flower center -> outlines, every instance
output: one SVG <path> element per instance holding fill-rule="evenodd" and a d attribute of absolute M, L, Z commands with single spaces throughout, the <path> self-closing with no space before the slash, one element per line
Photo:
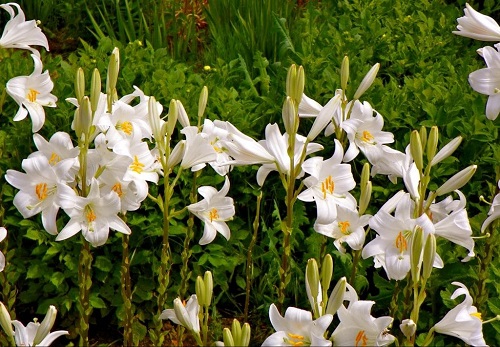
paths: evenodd
<path fill-rule="evenodd" d="M 290 333 L 287 333 L 287 335 L 291 338 L 284 338 L 285 343 L 286 343 L 292 346 L 303 346 L 305 343 L 305 337 L 302 335 Z"/>
<path fill-rule="evenodd" d="M 210 222 L 212 222 L 214 220 L 219 219 L 218 210 L 216 208 L 212 208 L 214 209 L 210 210 L 209 214 Z"/>
<path fill-rule="evenodd" d="M 49 159 L 49 164 L 53 166 L 54 165 L 58 163 L 61 159 L 61 157 L 57 154 L 54 152 L 52 152 L 51 157 Z"/>
<path fill-rule="evenodd" d="M 48 195 L 48 188 L 46 183 L 38 183 L 35 187 L 35 191 L 36 195 L 40 201 L 44 200 Z"/>
<path fill-rule="evenodd" d="M 28 101 L 33 102 L 35 102 L 37 98 L 37 95 L 40 94 L 38 91 L 30 88 L 28 92 L 27 97 Z"/>
<path fill-rule="evenodd" d="M 95 221 L 96 219 L 96 215 L 93 210 L 91 206 L 89 205 L 88 204 L 85 208 L 85 216 L 87 220 L 88 223 L 91 223 Z"/>
<path fill-rule="evenodd" d="M 350 229 L 350 222 L 348 221 L 341 221 L 337 223 L 339 224 L 338 225 L 340 229 L 340 230 L 343 234 L 348 235 L 351 233 L 349 227 Z"/>
<path fill-rule="evenodd" d="M 470 315 L 477 318 L 482 321 L 482 317 L 480 312 L 476 312 L 474 313 L 470 313 Z"/>
<path fill-rule="evenodd" d="M 395 245 L 398 250 L 402 253 L 407 250 L 408 246 L 407 242 L 401 231 L 400 231 L 397 236 L 395 241 Z"/>
<path fill-rule="evenodd" d="M 364 130 L 362 134 L 362 139 L 363 141 L 368 143 L 372 143 L 374 139 L 374 137 L 368 130 Z"/>
<path fill-rule="evenodd" d="M 135 154 L 133 162 L 130 166 L 131 170 L 139 174 L 142 173 L 143 169 L 145 165 L 143 163 L 139 162 L 137 154 L 136 156 Z"/>
<path fill-rule="evenodd" d="M 367 341 L 368 339 L 366 335 L 364 330 L 360 330 L 362 331 L 359 331 L 355 339 L 356 344 L 355 345 L 356 347 L 361 346 L 367 346 Z"/>
<path fill-rule="evenodd" d="M 119 182 L 115 184 L 111 189 L 121 198 L 123 194 L 122 187 L 120 183 Z"/>
<path fill-rule="evenodd" d="M 133 126 L 131 122 L 127 121 L 120 123 L 117 126 L 118 129 L 121 130 L 128 135 L 131 135 L 133 130 Z"/>
<path fill-rule="evenodd" d="M 321 184 L 321 190 L 323 194 L 323 198 L 326 199 L 326 197 L 327 193 L 332 194 L 334 190 L 335 186 L 334 182 L 331 175 L 330 174 Z"/>

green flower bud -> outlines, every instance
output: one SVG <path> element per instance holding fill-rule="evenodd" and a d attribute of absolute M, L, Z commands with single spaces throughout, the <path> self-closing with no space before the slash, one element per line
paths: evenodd
<path fill-rule="evenodd" d="M 379 62 L 373 66 L 365 76 L 357 89 L 353 98 L 355 100 L 359 100 L 359 99 L 366 90 L 372 85 L 374 81 L 380 66 Z"/>
<path fill-rule="evenodd" d="M 423 171 L 423 149 L 419 133 L 415 130 L 411 132 L 410 141 L 410 151 L 414 161 L 419 171 Z"/>
<path fill-rule="evenodd" d="M 410 257 L 411 265 L 411 275 L 414 282 L 418 282 L 420 278 L 421 265 L 422 261 L 422 255 L 424 243 L 424 232 L 421 227 L 417 226 L 413 234 Z"/>
<path fill-rule="evenodd" d="M 175 128 L 177 122 L 178 114 L 177 104 L 176 100 L 172 99 L 169 106 L 169 111 L 167 117 L 167 125 L 166 130 L 167 128 L 166 134 L 169 139 L 172 134 Z"/>
<path fill-rule="evenodd" d="M 231 329 L 232 336 L 235 343 L 236 343 L 239 347 L 240 343 L 242 332 L 241 326 L 238 320 L 237 319 L 233 319 Z"/>
<path fill-rule="evenodd" d="M 12 323 L 10 315 L 8 311 L 2 302 L 0 302 L 0 324 L 7 336 L 11 337 L 14 336 L 14 332 L 12 328 Z"/>
<path fill-rule="evenodd" d="M 321 283 L 323 290 L 323 292 L 327 292 L 329 288 L 333 274 L 333 262 L 332 258 L 330 254 L 327 254 L 323 260 L 323 262 L 321 268 Z M 326 295 L 323 296 L 326 297 Z"/>
<path fill-rule="evenodd" d="M 347 55 L 343 58 L 341 66 L 341 71 L 340 76 L 341 74 L 341 88 L 345 91 L 347 88 L 347 86 L 349 78 L 349 60 Z"/>
<path fill-rule="evenodd" d="M 80 104 L 81 100 L 85 94 L 85 81 L 84 72 L 82 68 L 78 68 L 76 73 L 75 80 L 75 89 L 76 99 Z"/>
<path fill-rule="evenodd" d="M 342 277 L 337 283 L 332 291 L 328 300 L 328 304 L 326 310 L 326 314 L 330 314 L 334 315 L 343 303 L 346 290 L 346 284 L 347 282 L 346 277 Z"/>
<path fill-rule="evenodd" d="M 204 299 L 203 305 L 208 308 L 211 304 L 212 297 L 213 293 L 213 281 L 212 274 L 210 271 L 206 271 L 204 275 L 205 299 L 204 297 Z"/>
<path fill-rule="evenodd" d="M 292 64 L 288 70 L 287 74 L 286 85 L 286 95 L 293 98 L 294 92 L 293 94 L 293 90 L 295 86 L 295 82 L 297 75 L 297 68 L 295 64 Z"/>
<path fill-rule="evenodd" d="M 434 235 L 432 234 L 428 234 L 424 249 L 423 258 L 423 269 L 422 276 L 426 281 L 430 276 L 432 271 L 435 258 L 436 254 L 436 239 Z"/>
<path fill-rule="evenodd" d="M 283 122 L 285 127 L 285 131 L 290 135 L 296 134 L 298 128 L 299 120 L 298 114 L 295 106 L 293 101 L 291 97 L 287 96 L 287 97 L 283 105 L 282 114 Z"/>
<path fill-rule="evenodd" d="M 419 133 L 420 140 L 421 142 L 422 148 L 423 150 L 426 146 L 427 140 L 427 130 L 425 126 L 421 126 Z"/>
<path fill-rule="evenodd" d="M 201 124 L 201 120 L 205 111 L 208 98 L 208 88 L 205 86 L 204 86 L 200 94 L 198 108 L 198 113 L 199 125 Z"/>
<path fill-rule="evenodd" d="M 371 199 L 372 189 L 372 182 L 368 181 L 364 188 L 361 191 L 359 202 L 359 215 L 363 215 L 365 212 L 368 206 Z"/>
<path fill-rule="evenodd" d="M 295 84 L 294 94 L 293 97 L 295 101 L 297 106 L 300 104 L 302 97 L 304 89 L 305 83 L 305 75 L 303 66 L 299 66 L 297 73 L 297 78 Z"/>
<path fill-rule="evenodd" d="M 223 338 L 224 346 L 235 346 L 235 343 L 232 335 L 230 330 L 228 328 L 224 328 L 223 331 Z"/>
<path fill-rule="evenodd" d="M 311 295 L 310 302 L 311 300 L 311 306 L 315 309 L 317 304 L 316 300 L 318 296 L 319 292 L 319 272 L 317 263 L 315 259 L 312 258 L 308 260 L 306 267 L 306 287 L 308 288 Z"/>
<path fill-rule="evenodd" d="M 205 286 L 202 276 L 201 278 L 201 276 L 197 276 L 195 283 L 195 290 L 199 305 L 203 307 L 206 299 Z"/>
<path fill-rule="evenodd" d="M 437 150 L 438 138 L 438 128 L 437 126 L 433 126 L 430 131 L 428 138 L 426 150 L 427 160 L 428 163 L 432 163 L 433 160 L 435 156 Z"/>
<path fill-rule="evenodd" d="M 245 346 L 243 347 L 249 346 L 251 335 L 251 329 L 249 324 L 248 323 L 244 323 L 241 332 L 241 336 L 239 342 L 239 346 Z"/>
<path fill-rule="evenodd" d="M 101 92 L 101 79 L 100 74 L 98 69 L 96 67 L 93 72 L 91 82 L 90 98 L 91 104 L 91 108 L 92 112 L 96 112 Z"/>
<path fill-rule="evenodd" d="M 458 136 L 452 140 L 441 149 L 433 158 L 431 162 L 431 166 L 433 166 L 440 162 L 451 155 L 458 147 L 462 141 L 462 137 Z"/>
<path fill-rule="evenodd" d="M 117 96 L 116 87 L 119 71 L 120 60 L 119 57 L 119 50 L 116 46 L 112 52 L 108 66 L 108 70 L 106 84 L 106 92 L 111 100 L 113 102 L 117 100 Z"/>
<path fill-rule="evenodd" d="M 477 169 L 477 165 L 471 165 L 456 174 L 449 179 L 441 186 L 435 192 L 437 196 L 444 195 L 453 191 L 459 189 L 465 185 L 472 177 Z"/>
<path fill-rule="evenodd" d="M 360 187 L 364 188 L 369 181 L 370 179 L 370 165 L 368 162 L 364 164 L 362 170 L 360 182 Z"/>

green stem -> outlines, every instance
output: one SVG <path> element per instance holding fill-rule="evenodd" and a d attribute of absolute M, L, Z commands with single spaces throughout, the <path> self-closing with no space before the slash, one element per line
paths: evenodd
<path fill-rule="evenodd" d="M 80 337 L 79 346 L 88 346 L 89 344 L 88 334 L 89 328 L 89 320 L 92 310 L 89 302 L 90 290 L 92 283 L 91 273 L 92 259 L 92 255 L 90 249 L 90 244 L 81 236 L 82 246 L 79 261 L 78 273 L 79 283 L 79 293 L 78 310 L 80 315 L 79 326 L 79 335 Z"/>
<path fill-rule="evenodd" d="M 353 251 L 353 262 L 352 266 L 350 279 L 349 283 L 354 286 L 356 276 L 358 265 L 360 258 L 361 254 L 361 250 L 357 250 Z"/>
<path fill-rule="evenodd" d="M 124 324 L 123 343 L 124 346 L 133 346 L 133 333 L 132 326 L 133 322 L 132 305 L 132 293 L 130 272 L 129 243 L 130 239 L 129 235 L 122 235 L 122 255 L 121 278 L 121 293 L 124 304 L 125 312 Z"/>
<path fill-rule="evenodd" d="M 248 321 L 248 316 L 250 296 L 250 290 L 252 279 L 252 272 L 253 266 L 252 255 L 253 249 L 257 241 L 258 232 L 259 226 L 260 214 L 261 202 L 263 194 L 262 190 L 257 197 L 255 218 L 253 224 L 253 231 L 252 238 L 248 247 L 247 253 L 246 272 L 246 291 L 244 313 L 244 321 Z"/>

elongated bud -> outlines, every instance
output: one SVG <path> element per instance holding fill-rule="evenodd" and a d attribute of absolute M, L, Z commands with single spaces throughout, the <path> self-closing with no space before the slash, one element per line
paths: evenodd
<path fill-rule="evenodd" d="M 327 103 L 319 113 L 314 122 L 306 138 L 311 141 L 315 139 L 319 134 L 328 124 L 332 119 L 332 117 L 336 110 L 340 107 L 341 99 L 341 94 L 337 94 Z"/>
<path fill-rule="evenodd" d="M 76 73 L 75 80 L 75 89 L 76 99 L 80 104 L 81 100 L 85 94 L 85 81 L 84 72 L 82 68 L 78 68 Z"/>
<path fill-rule="evenodd" d="M 297 75 L 297 68 L 295 64 L 292 64 L 288 70 L 287 74 L 286 85 L 286 95 L 293 98 L 293 93 L 294 85 Z"/>
<path fill-rule="evenodd" d="M 224 346 L 236 346 L 232 335 L 230 330 L 228 328 L 224 328 L 223 331 L 223 338 Z"/>
<path fill-rule="evenodd" d="M 477 165 L 471 165 L 456 174 L 449 179 L 440 187 L 436 191 L 436 195 L 439 196 L 444 195 L 453 191 L 459 189 L 465 185 L 472 177 L 477 169 Z"/>
<path fill-rule="evenodd" d="M 427 142 L 427 161 L 428 163 L 432 163 L 436 154 L 438 142 L 439 132 L 439 130 L 437 126 L 433 126 L 431 129 Z"/>
<path fill-rule="evenodd" d="M 329 288 L 333 274 L 333 262 L 332 258 L 330 254 L 327 254 L 323 260 L 323 262 L 321 268 L 321 284 L 324 292 L 327 292 Z"/>
<path fill-rule="evenodd" d="M 368 182 L 369 182 L 370 178 L 370 165 L 368 162 L 363 165 L 360 181 L 360 187 L 365 187 Z"/>
<path fill-rule="evenodd" d="M 241 330 L 241 336 L 239 342 L 239 346 L 245 346 L 243 347 L 249 346 L 251 335 L 251 328 L 249 324 L 250 323 L 244 323 Z"/>
<path fill-rule="evenodd" d="M 418 282 L 420 278 L 421 265 L 422 261 L 422 257 L 424 242 L 424 233 L 423 229 L 419 226 L 417 226 L 413 234 L 410 257 L 411 261 L 411 273 L 413 282 Z"/>
<path fill-rule="evenodd" d="M 206 307 L 210 307 L 212 298 L 213 292 L 213 281 L 212 274 L 210 271 L 206 271 L 204 275 L 204 281 L 205 293 L 204 304 L 202 304 Z"/>
<path fill-rule="evenodd" d="M 193 331 L 194 328 L 192 323 L 191 322 L 189 315 L 180 298 L 176 298 L 175 300 L 174 298 L 174 312 L 177 318 L 181 324 L 183 326 L 190 331 Z"/>
<path fill-rule="evenodd" d="M 91 104 L 91 111 L 95 113 L 97 109 L 100 97 L 101 91 L 101 79 L 100 74 L 98 69 L 96 67 L 93 72 L 91 82 L 90 98 Z"/>
<path fill-rule="evenodd" d="M 172 99 L 169 106 L 169 111 L 167 117 L 166 129 L 167 129 L 166 133 L 169 138 L 172 134 L 175 128 L 176 122 L 177 124 L 178 114 L 177 101 L 173 99 Z"/>
<path fill-rule="evenodd" d="M 347 88 L 347 86 L 349 78 L 349 60 L 347 55 L 343 58 L 341 66 L 341 71 L 340 76 L 341 74 L 341 88 L 345 91 Z"/>
<path fill-rule="evenodd" d="M 189 118 L 185 109 L 181 101 L 179 100 L 175 100 L 177 108 L 177 113 L 178 111 L 177 118 L 178 122 L 180 123 L 183 128 L 190 126 L 190 123 Z"/>
<path fill-rule="evenodd" d="M 37 345 L 41 343 L 44 338 L 49 334 L 54 324 L 56 317 L 57 313 L 57 309 L 54 306 L 50 305 L 45 317 L 40 325 L 37 330 L 33 341 L 33 345 Z"/>
<path fill-rule="evenodd" d="M 119 50 L 116 46 L 112 52 L 108 66 L 106 85 L 106 92 L 111 100 L 113 102 L 117 100 L 117 95 L 116 88 L 119 71 L 120 60 L 119 55 Z"/>
<path fill-rule="evenodd" d="M 360 216 L 364 214 L 369 204 L 371 199 L 372 189 L 372 183 L 373 182 L 369 181 L 367 183 L 361 191 L 359 202 L 359 214 Z"/>
<path fill-rule="evenodd" d="M 342 304 L 344 300 L 344 296 L 346 291 L 346 277 L 342 277 L 337 283 L 332 291 L 328 300 L 328 304 L 326 310 L 326 314 L 330 314 L 335 315 L 335 314 Z"/>
<path fill-rule="evenodd" d="M 365 76 L 357 89 L 353 98 L 354 100 L 358 100 L 367 89 L 372 85 L 375 78 L 379 69 L 380 65 L 379 63 L 378 63 L 373 66 Z"/>
<path fill-rule="evenodd" d="M 304 71 L 303 66 L 299 66 L 298 70 L 297 71 L 297 79 L 295 84 L 295 88 L 293 97 L 296 103 L 296 105 L 299 105 L 301 101 L 304 90 L 305 82 L 305 75 Z"/>
<path fill-rule="evenodd" d="M 153 137 L 157 143 L 162 141 L 161 130 L 161 125 L 160 118 L 156 104 L 156 100 L 154 96 L 151 96 L 148 101 L 148 116 L 150 125 L 151 125 Z"/>
<path fill-rule="evenodd" d="M 239 342 L 241 338 L 242 331 L 240 323 L 237 319 L 233 319 L 231 328 L 231 332 L 233 337 L 234 342 L 239 345 Z"/>
<path fill-rule="evenodd" d="M 414 335 L 416 331 L 416 327 L 417 327 L 415 323 L 412 319 L 404 319 L 400 325 L 400 328 L 406 338 L 409 339 Z"/>
<path fill-rule="evenodd" d="M 288 71 L 286 83 L 286 90 L 287 96 L 291 97 L 296 104 L 299 105 L 302 98 L 303 90 L 304 90 L 305 78 L 304 70 L 302 66 L 297 67 L 295 64 L 292 64 Z"/>
<path fill-rule="evenodd" d="M 205 287 L 204 282 L 202 277 L 201 276 L 197 276 L 195 283 L 195 290 L 198 300 L 198 302 L 200 306 L 204 306 L 205 300 L 206 302 Z"/>
<path fill-rule="evenodd" d="M 91 124 L 92 126 L 92 114 L 90 102 L 89 98 L 85 95 L 81 100 L 79 108 L 75 111 L 73 124 L 73 128 L 76 134 L 78 139 L 82 142 L 85 137 L 86 139 L 90 129 Z"/>
<path fill-rule="evenodd" d="M 14 336 L 14 332 L 12 328 L 12 323 L 10 315 L 8 311 L 2 302 L 0 302 L 0 324 L 7 336 L 11 337 Z"/>
<path fill-rule="evenodd" d="M 433 158 L 431 162 L 431 166 L 433 166 L 440 162 L 451 155 L 457 149 L 460 144 L 462 140 L 462 136 L 458 136 L 445 145 Z"/>
<path fill-rule="evenodd" d="M 423 149 L 419 133 L 415 130 L 413 130 L 410 137 L 410 151 L 414 161 L 419 171 L 423 171 Z"/>
<path fill-rule="evenodd" d="M 306 285 L 309 289 L 311 294 L 312 300 L 311 304 L 314 309 L 316 306 L 316 300 L 318 296 L 319 292 L 319 272 L 316 260 L 312 258 L 308 260 L 306 267 Z"/>
<path fill-rule="evenodd" d="M 426 146 L 427 142 L 427 130 L 425 126 L 421 126 L 419 133 L 421 144 L 423 150 Z"/>
<path fill-rule="evenodd" d="M 198 125 L 202 124 L 201 123 L 201 120 L 204 114 L 206 108 L 208 97 L 208 88 L 205 86 L 204 86 L 200 94 L 198 108 Z"/>
<path fill-rule="evenodd" d="M 436 254 L 436 239 L 434 235 L 432 234 L 428 234 L 424 249 L 423 258 L 423 269 L 422 276 L 426 281 L 430 276 L 432 271 L 435 258 Z"/>
<path fill-rule="evenodd" d="M 285 131 L 291 136 L 297 132 L 299 121 L 299 119 L 297 111 L 293 101 L 291 97 L 287 96 L 287 97 L 283 105 L 282 114 L 283 122 L 285 127 Z"/>

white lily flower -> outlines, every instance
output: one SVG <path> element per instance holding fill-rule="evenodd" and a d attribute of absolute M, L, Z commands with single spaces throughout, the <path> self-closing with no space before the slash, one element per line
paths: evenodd
<path fill-rule="evenodd" d="M 371 308 L 375 302 L 360 300 L 358 301 L 350 302 L 348 309 L 342 304 L 336 313 L 340 319 L 340 323 L 332 334 L 333 342 L 333 346 L 384 346 L 393 342 L 395 337 L 387 333 L 387 328 L 392 322 L 394 318 L 387 316 L 375 318 L 371 315 Z"/>
<path fill-rule="evenodd" d="M 50 306 L 42 323 L 34 322 L 30 322 L 25 326 L 18 320 L 11 321 L 15 328 L 14 334 L 14 338 L 17 346 L 49 346 L 59 337 L 65 335 L 69 335 L 69 331 L 56 331 L 49 333 L 54 323 L 57 312 L 54 306 Z"/>
<path fill-rule="evenodd" d="M 10 3 L 2 4 L 0 7 L 7 11 L 10 15 L 10 19 L 6 24 L 0 40 L 0 47 L 5 48 L 10 48 L 27 49 L 38 55 L 40 54 L 36 49 L 32 48 L 31 45 L 42 46 L 49 52 L 49 47 L 47 39 L 38 26 L 35 20 L 26 21 L 24 13 L 18 3 Z M 17 15 L 14 13 L 16 12 L 13 7 L 17 8 Z"/>
<path fill-rule="evenodd" d="M 200 245 L 204 245 L 213 241 L 217 233 L 218 232 L 228 240 L 230 237 L 230 230 L 225 222 L 232 219 L 235 213 L 234 202 L 232 198 L 226 196 L 229 190 L 230 185 L 229 180 L 226 175 L 224 184 L 220 192 L 210 186 L 203 186 L 198 188 L 199 195 L 203 195 L 204 199 L 187 207 L 189 211 L 195 215 L 205 223 L 203 235 L 199 242 Z"/>
<path fill-rule="evenodd" d="M 95 247 L 102 245 L 107 241 L 110 228 L 115 230 L 124 234 L 130 234 L 131 230 L 122 219 L 117 216 L 121 209 L 119 197 L 113 192 L 108 193 L 107 195 L 101 196 L 98 182 L 93 178 L 90 187 L 90 191 L 87 197 L 77 196 L 72 189 L 61 194 L 61 206 L 70 217 L 69 221 L 56 238 L 56 241 L 64 240 L 72 236 L 81 231 L 86 240 Z"/>
<path fill-rule="evenodd" d="M 61 182 L 60 177 L 64 177 L 64 172 L 70 170 L 72 166 L 72 162 L 68 161 L 57 167 L 52 167 L 45 156 L 37 156 L 23 160 L 22 167 L 26 173 L 19 172 L 15 170 L 7 170 L 5 177 L 6 181 L 14 187 L 20 190 L 16 195 L 13 202 L 16 207 L 25 219 L 42 212 L 42 223 L 46 231 L 53 235 L 57 234 L 56 218 L 60 205 L 60 194 L 61 190 L 71 189 Z"/>
<path fill-rule="evenodd" d="M 345 254 L 346 250 L 342 244 L 346 243 L 354 250 L 359 250 L 363 247 L 365 240 L 365 232 L 364 228 L 368 223 L 371 216 L 367 215 L 359 216 L 357 211 L 341 206 L 337 206 L 337 216 L 335 221 L 329 224 L 323 224 L 315 223 L 314 228 L 316 232 L 335 239 L 334 243 L 335 247 L 341 252 Z"/>
<path fill-rule="evenodd" d="M 305 161 L 302 166 L 304 171 L 311 175 L 303 180 L 308 189 L 305 190 L 298 195 L 298 199 L 304 201 L 315 201 L 317 206 L 317 224 L 329 224 L 334 222 L 337 217 L 337 205 L 343 206 L 354 211 L 356 207 L 356 201 L 349 191 L 353 189 L 356 184 L 351 172 L 351 166 L 348 164 L 342 164 L 343 150 L 339 141 L 335 139 L 335 151 L 330 159 L 324 161 L 322 157 L 314 157 Z"/>
<path fill-rule="evenodd" d="M 335 128 L 335 126 L 339 127 L 343 120 L 342 117 L 341 100 L 342 94 L 342 90 L 338 89 L 335 94 L 324 107 L 304 94 L 299 105 L 298 111 L 299 117 L 314 117 L 316 118 L 307 137 L 312 140 L 324 129 L 327 127 L 331 127 Z"/>
<path fill-rule="evenodd" d="M 484 233 L 484 232 L 491 222 L 492 222 L 496 219 L 500 218 L 500 193 L 494 197 L 492 204 L 488 213 L 488 217 L 487 218 L 483 223 L 481 228 L 481 232 Z M 500 179 L 498 182 L 498 186 L 500 189 Z"/>
<path fill-rule="evenodd" d="M 45 120 L 45 112 L 42 106 L 52 107 L 56 107 L 57 97 L 51 94 L 54 85 L 47 70 L 42 73 L 42 63 L 39 56 L 32 54 L 34 62 L 34 72 L 29 76 L 20 76 L 10 79 L 7 83 L 6 88 L 7 92 L 16 102 L 20 107 L 13 120 L 19 121 L 25 118 L 29 114 L 32 120 L 32 132 L 38 132 L 42 127 Z"/>
<path fill-rule="evenodd" d="M 186 137 L 184 153 L 180 166 L 185 169 L 190 167 L 193 172 L 200 170 L 207 165 L 205 164 L 217 160 L 217 153 L 214 148 L 210 143 L 208 139 L 208 135 L 205 133 L 199 133 L 197 126 L 189 126 L 183 128 L 181 131 Z"/>
<path fill-rule="evenodd" d="M 4 270 L 6 262 L 5 256 L 1 251 L 0 253 L 0 272 Z M 7 234 L 7 229 L 4 227 L 0 227 L 0 242 L 4 240 L 6 238 Z"/>
<path fill-rule="evenodd" d="M 285 313 L 285 317 L 281 316 L 276 306 L 272 304 L 269 311 L 270 320 L 276 332 L 270 336 L 263 342 L 262 346 L 297 346 L 301 345 L 322 346 L 331 346 L 332 342 L 324 338 L 324 335 L 333 318 L 332 314 L 326 314 L 313 321 L 311 312 L 293 307 L 289 307 Z"/>
<path fill-rule="evenodd" d="M 474 346 L 487 346 L 487 345 L 483 337 L 481 315 L 473 305 L 473 300 L 466 286 L 459 282 L 452 282 L 452 284 L 459 287 L 459 288 L 455 290 L 451 297 L 452 300 L 462 295 L 466 295 L 464 301 L 449 311 L 442 320 L 435 324 L 434 331 L 439 333 L 457 337 L 465 342 L 466 344 Z"/>
<path fill-rule="evenodd" d="M 199 316 L 199 312 L 200 306 L 197 299 L 197 297 L 194 293 L 189 299 L 185 306 L 179 298 L 174 299 L 174 309 L 167 309 L 163 310 L 160 316 L 160 319 L 169 319 L 176 324 L 182 325 L 187 329 L 195 334 L 200 332 Z"/>
<path fill-rule="evenodd" d="M 457 27 L 458 31 L 453 31 L 454 34 L 483 41 L 500 41 L 500 27 L 494 19 L 486 15 L 480 13 L 475 10 L 467 3 L 463 13 L 466 15 L 457 19 L 458 24 Z"/>
<path fill-rule="evenodd" d="M 216 153 L 216 160 L 209 162 L 209 164 L 219 175 L 224 176 L 232 169 L 232 166 L 228 164 L 232 159 L 224 148 L 224 144 L 223 139 L 227 139 L 228 132 L 224 129 L 215 126 L 215 123 L 208 119 L 205 119 L 202 131 L 202 133 L 207 134 L 207 139 L 212 146 Z"/>

